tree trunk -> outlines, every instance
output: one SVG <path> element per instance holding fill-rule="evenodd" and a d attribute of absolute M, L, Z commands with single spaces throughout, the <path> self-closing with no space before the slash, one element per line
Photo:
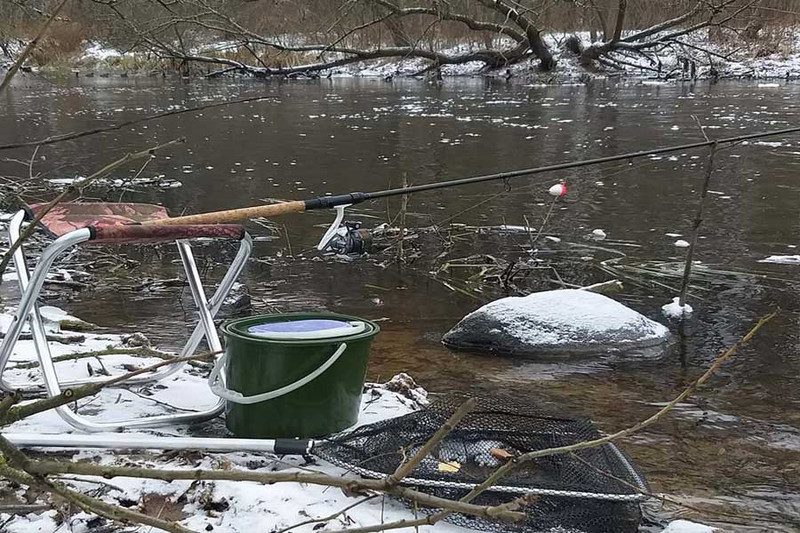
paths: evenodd
<path fill-rule="evenodd" d="M 540 69 L 544 71 L 552 71 L 556 66 L 556 62 L 546 44 L 537 30 L 534 29 L 527 32 L 529 37 L 531 50 L 540 61 Z"/>

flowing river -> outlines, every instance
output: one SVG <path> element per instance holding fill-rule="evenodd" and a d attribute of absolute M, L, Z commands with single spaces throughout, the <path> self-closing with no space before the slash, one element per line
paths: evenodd
<path fill-rule="evenodd" d="M 396 262 L 394 250 L 351 261 L 317 258 L 310 252 L 334 215 L 328 212 L 313 212 L 247 227 L 258 240 L 244 280 L 255 312 L 326 309 L 380 320 L 382 330 L 373 348 L 369 377 L 378 381 L 405 370 L 431 392 L 458 390 L 522 397 L 593 419 L 602 431 L 615 431 L 650 415 L 695 379 L 720 351 L 742 337 L 758 318 L 780 307 L 780 313 L 705 386 L 660 423 L 621 443 L 647 476 L 654 491 L 668 493 L 707 511 L 700 515 L 670 506 L 649 506 L 656 521 L 683 513 L 739 531 L 799 531 L 800 523 L 800 264 L 760 263 L 765 257 L 800 255 L 800 135 L 735 145 L 718 152 L 695 257 L 707 278 L 690 292 L 695 314 L 667 356 L 658 359 L 530 361 L 448 351 L 438 341 L 459 319 L 485 302 L 515 291 L 442 265 L 475 253 L 510 262 L 527 255 L 528 232 L 499 231 L 500 225 L 540 227 L 550 205 L 547 187 L 566 178 L 570 194 L 556 205 L 544 228 L 552 256 L 564 258 L 515 282 L 518 287 L 557 288 L 559 279 L 579 286 L 613 278 L 596 265 L 610 257 L 651 273 L 627 269 L 624 291 L 615 298 L 665 324 L 659 308 L 676 296 L 680 280 L 671 269 L 687 254 L 675 241 L 689 238 L 708 153 L 703 149 L 414 195 L 407 206 L 404 225 L 419 236 L 404 243 L 405 262 Z M 164 203 L 173 215 L 254 205 L 272 199 L 301 199 L 329 193 L 371 190 L 594 157 L 701 140 L 700 122 L 712 138 L 797 126 L 800 103 L 800 84 L 761 85 L 739 82 L 652 85 L 601 81 L 575 86 L 529 86 L 470 79 L 446 80 L 441 87 L 414 80 L 333 79 L 304 82 L 111 78 L 55 85 L 27 80 L 0 96 L 0 144 L 45 137 L 209 102 L 263 94 L 267 100 L 166 118 L 38 150 L 29 169 L 32 149 L 0 152 L 0 175 L 18 176 L 27 200 L 53 197 L 59 179 L 87 175 L 124 154 L 182 136 L 187 143 L 161 153 L 140 172 L 141 162 L 114 174 L 115 178 L 163 176 L 181 182 L 179 187 L 132 184 L 92 188 L 86 197 Z M 143 331 L 162 347 L 175 348 L 186 333 L 192 314 L 188 290 L 176 281 L 174 246 L 88 251 L 89 288 L 53 292 L 51 300 L 78 316 L 114 331 Z M 389 220 L 399 224 L 400 199 L 361 204 L 347 216 L 371 228 Z M 231 246 L 205 245 L 197 250 L 201 267 L 212 279 L 220 276 L 219 260 L 231 257 Z M 586 239 L 596 228 L 608 235 L 603 242 Z"/>

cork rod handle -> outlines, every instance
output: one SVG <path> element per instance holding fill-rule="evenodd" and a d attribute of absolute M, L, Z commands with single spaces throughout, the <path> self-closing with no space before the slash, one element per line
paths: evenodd
<path fill-rule="evenodd" d="M 305 211 L 305 201 L 290 201 L 280 203 L 228 210 L 197 214 L 144 222 L 143 225 L 181 225 L 234 223 L 255 218 L 271 218 L 277 216 Z"/>

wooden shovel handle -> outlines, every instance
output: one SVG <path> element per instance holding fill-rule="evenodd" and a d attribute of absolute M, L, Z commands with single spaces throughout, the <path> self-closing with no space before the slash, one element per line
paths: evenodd
<path fill-rule="evenodd" d="M 144 222 L 143 225 L 179 225 L 235 223 L 254 218 L 269 218 L 286 214 L 303 212 L 305 208 L 305 201 L 290 201 L 286 202 L 229 210 L 197 214 Z"/>

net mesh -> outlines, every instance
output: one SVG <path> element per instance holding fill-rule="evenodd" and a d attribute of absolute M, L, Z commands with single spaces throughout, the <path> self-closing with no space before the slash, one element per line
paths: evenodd
<path fill-rule="evenodd" d="M 601 446 L 570 453 L 542 457 L 523 464 L 472 502 L 481 505 L 500 505 L 530 494 L 520 509 L 528 517 L 521 523 L 510 523 L 462 515 L 450 515 L 450 521 L 462 526 L 484 531 L 545 532 L 583 532 L 588 533 L 636 531 L 641 517 L 638 503 L 648 487 L 625 455 L 612 444 Z M 589 420 L 551 416 L 530 405 L 502 399 L 480 399 L 476 406 L 412 472 L 403 482 L 423 492 L 448 499 L 460 499 L 510 458 L 527 452 L 572 444 L 601 437 Z M 429 407 L 404 416 L 361 427 L 319 443 L 315 447 L 315 453 L 322 458 L 365 477 L 380 478 L 395 471 L 401 463 L 414 455 L 434 434 L 463 402 L 464 397 L 451 397 L 436 401 Z"/>

